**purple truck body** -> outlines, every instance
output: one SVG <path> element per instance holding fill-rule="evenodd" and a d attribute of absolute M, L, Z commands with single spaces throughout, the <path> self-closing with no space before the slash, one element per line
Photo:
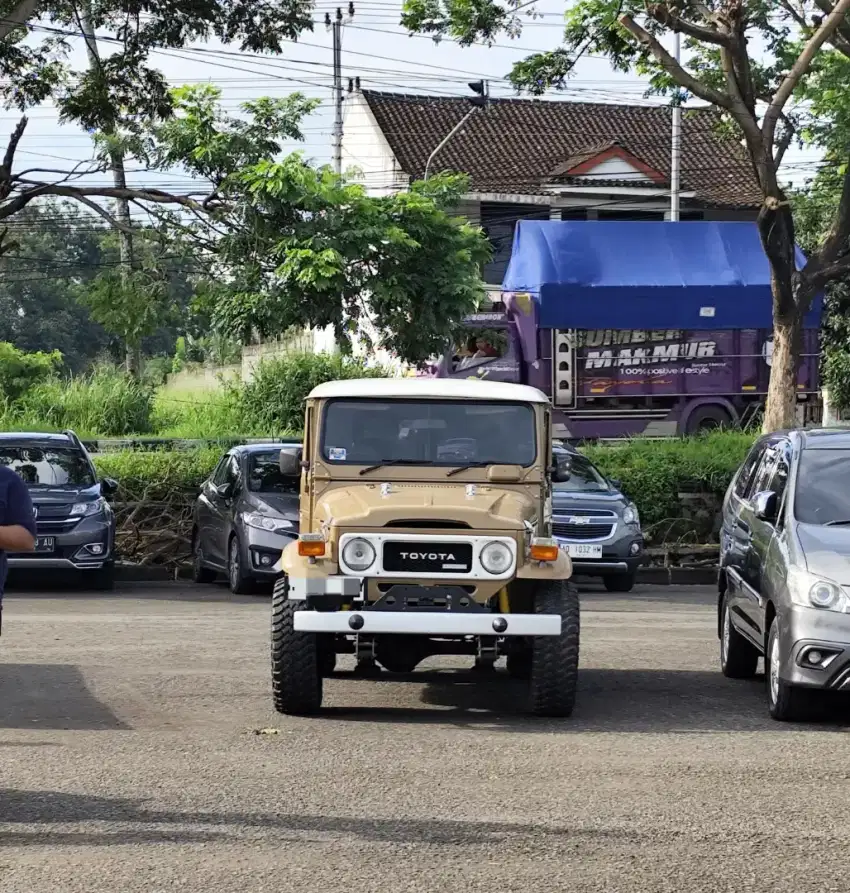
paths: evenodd
<path fill-rule="evenodd" d="M 460 368 L 450 349 L 431 369 L 439 377 L 474 378 L 530 384 L 549 394 L 554 406 L 554 436 L 573 440 L 626 437 L 631 435 L 676 436 L 723 425 L 745 425 L 763 405 L 769 380 L 773 333 L 768 330 L 560 330 L 542 329 L 537 324 L 535 303 L 528 293 L 502 293 L 504 311 L 474 314 L 465 321 L 468 328 L 505 330 L 507 345 L 500 357 L 469 360 Z M 798 419 L 801 424 L 819 420 L 818 329 L 806 329 L 798 381 Z"/>

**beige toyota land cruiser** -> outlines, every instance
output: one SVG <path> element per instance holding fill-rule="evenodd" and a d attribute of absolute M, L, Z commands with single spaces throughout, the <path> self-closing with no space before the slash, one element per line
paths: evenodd
<path fill-rule="evenodd" d="M 307 398 L 304 445 L 281 450 L 281 472 L 300 476 L 300 536 L 283 551 L 273 597 L 272 674 L 274 707 L 285 714 L 310 714 L 321 708 L 323 677 L 334 671 L 337 653 L 355 654 L 360 666 L 406 673 L 431 654 L 474 655 L 477 668 L 489 668 L 504 655 L 510 675 L 528 680 L 529 711 L 542 716 L 569 716 L 574 706 L 579 650 L 579 607 L 577 593 L 569 583 L 571 561 L 551 537 L 551 480 L 565 480 L 569 473 L 563 454 L 554 465 L 548 400 L 542 392 L 527 386 L 466 380 L 406 378 L 337 381 L 316 387 Z"/>

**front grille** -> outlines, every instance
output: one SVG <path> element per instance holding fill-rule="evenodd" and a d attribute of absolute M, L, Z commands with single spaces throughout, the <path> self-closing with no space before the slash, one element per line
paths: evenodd
<path fill-rule="evenodd" d="M 604 539 L 610 537 L 612 533 L 614 524 L 601 524 L 579 525 L 571 523 L 563 523 L 554 521 L 552 527 L 554 536 L 566 539 L 577 540 L 587 540 Z"/>
<path fill-rule="evenodd" d="M 442 543 L 433 541 L 424 543 L 388 541 L 383 544 L 382 562 L 384 571 L 392 573 L 428 573 L 452 575 L 471 573 L 472 568 L 472 545 L 468 543 Z"/>
<path fill-rule="evenodd" d="M 79 519 L 74 519 L 63 521 L 43 521 L 39 518 L 36 524 L 37 535 L 56 535 L 72 531 L 79 523 Z"/>
<path fill-rule="evenodd" d="M 36 503 L 35 508 L 37 513 L 36 518 L 36 527 L 38 535 L 56 535 L 69 532 L 75 528 L 80 521 L 76 518 L 68 520 L 74 504 L 40 504 Z"/>
<path fill-rule="evenodd" d="M 37 512 L 38 521 L 45 520 L 65 519 L 69 516 L 72 508 L 72 504 L 40 504 L 36 503 L 35 507 Z"/>

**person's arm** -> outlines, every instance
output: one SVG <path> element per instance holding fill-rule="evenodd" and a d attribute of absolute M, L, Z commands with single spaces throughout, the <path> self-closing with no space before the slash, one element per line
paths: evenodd
<path fill-rule="evenodd" d="M 16 476 L 9 486 L 7 493 L 7 504 L 4 520 L 5 524 L 0 525 L 0 549 L 9 552 L 25 552 L 34 550 L 36 529 L 32 503 L 27 486 Z"/>

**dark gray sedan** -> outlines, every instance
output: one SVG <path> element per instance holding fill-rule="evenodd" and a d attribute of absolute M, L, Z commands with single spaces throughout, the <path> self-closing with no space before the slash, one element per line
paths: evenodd
<path fill-rule="evenodd" d="M 282 443 L 245 445 L 236 447 L 224 454 L 209 479 L 203 484 L 195 506 L 193 526 L 193 577 L 196 582 L 212 582 L 219 573 L 226 574 L 232 592 L 239 594 L 253 591 L 260 581 L 272 582 L 276 575 L 275 567 L 286 544 L 298 535 L 299 511 L 299 478 L 281 474 L 279 459 Z"/>
<path fill-rule="evenodd" d="M 850 691 L 850 429 L 812 429 L 773 433 L 758 440 L 731 482 L 724 501 L 721 535 L 721 570 L 719 579 L 718 630 L 722 673 L 734 679 L 755 676 L 759 657 L 764 655 L 769 713 L 777 720 L 792 720 L 805 715 L 812 689 Z"/>
<path fill-rule="evenodd" d="M 561 546 L 571 557 L 575 575 L 601 577 L 607 589 L 613 592 L 629 592 L 635 584 L 637 569 L 644 560 L 644 541 L 637 507 L 619 490 L 619 484 L 603 475 L 589 459 L 570 447 L 555 447 L 556 461 L 568 464 L 569 474 L 566 480 L 553 483 L 552 507 L 553 513 L 553 534 Z"/>

